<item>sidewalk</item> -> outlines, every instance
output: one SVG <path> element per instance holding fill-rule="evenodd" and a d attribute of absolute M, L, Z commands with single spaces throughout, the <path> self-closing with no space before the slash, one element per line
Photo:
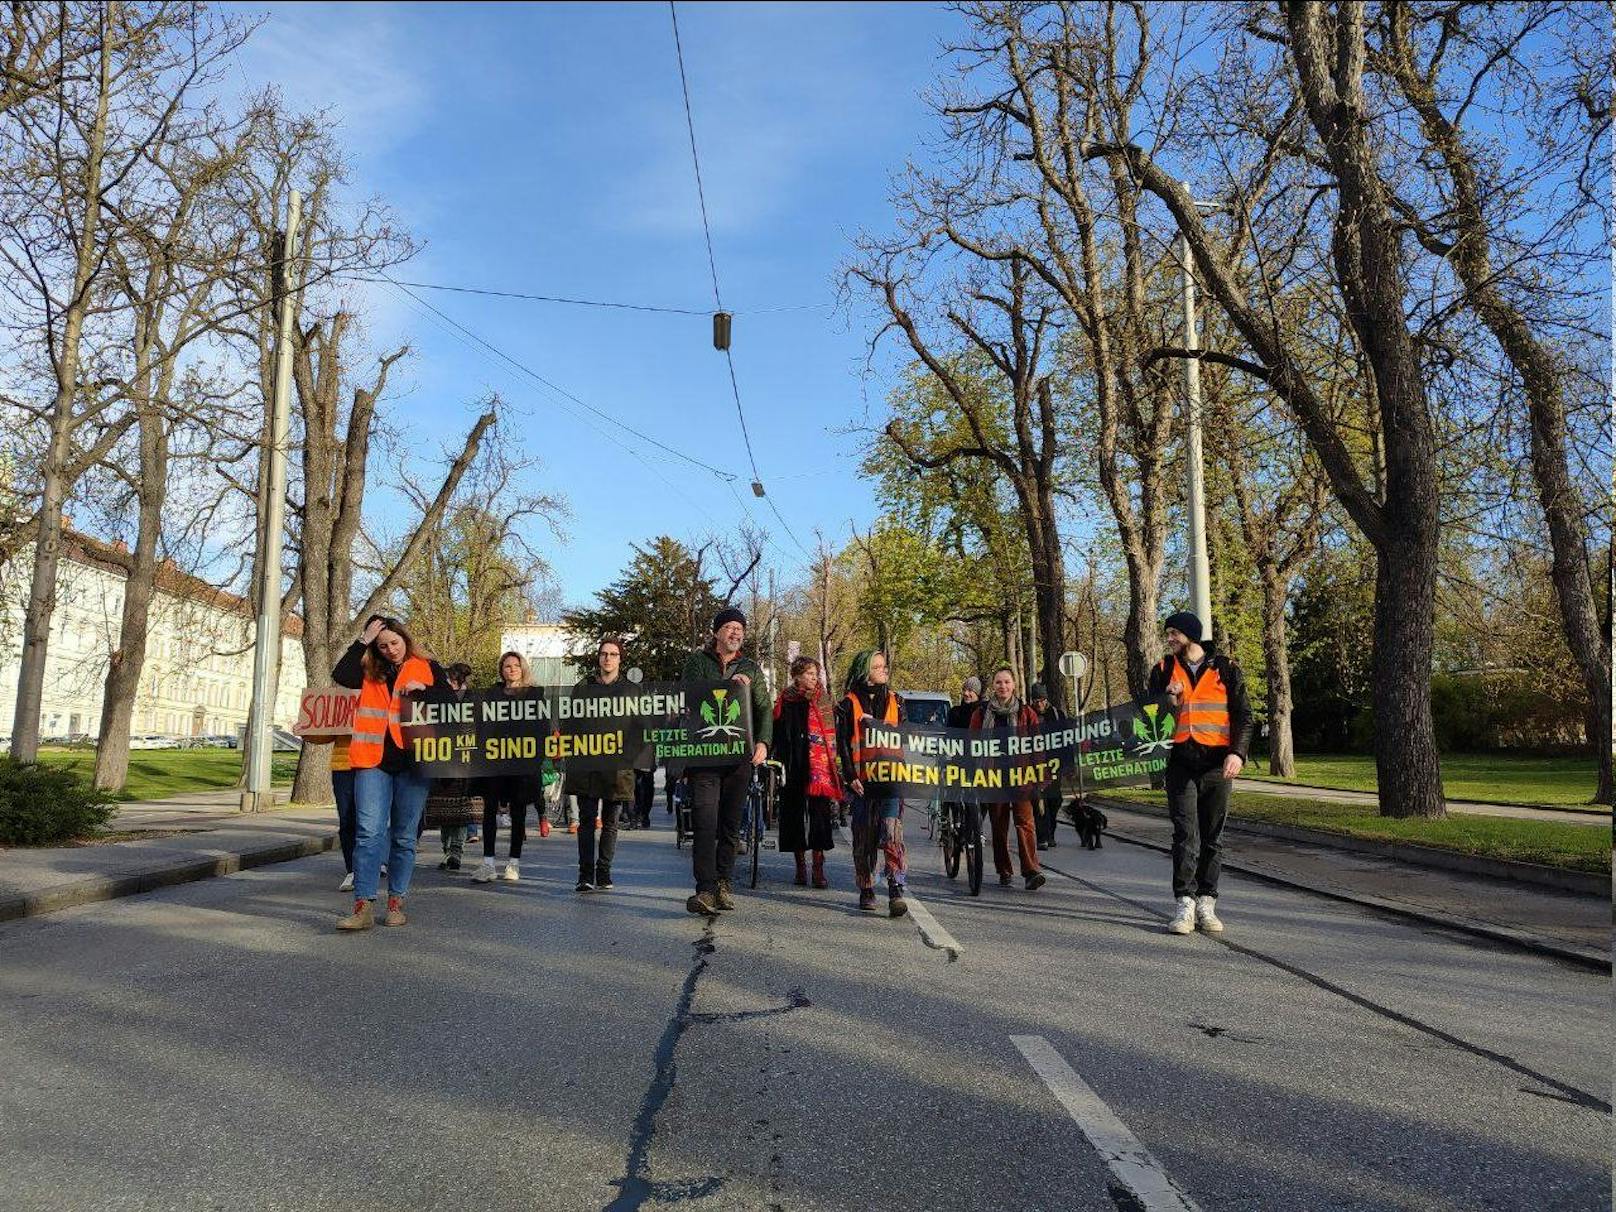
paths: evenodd
<path fill-rule="evenodd" d="M 1572 894 L 1481 876 L 1430 868 L 1389 858 L 1248 833 L 1232 822 L 1224 836 L 1224 869 L 1252 875 L 1519 946 L 1608 971 L 1611 963 L 1611 905 L 1608 898 Z M 1129 810 L 1107 801 L 1108 833 L 1121 840 L 1169 853 L 1173 828 L 1164 813 Z"/>
<path fill-rule="evenodd" d="M 148 833 L 152 836 L 87 845 L 50 848 L 13 848 L 0 850 L 0 922 L 321 853 L 336 846 L 335 815 L 331 806 L 301 806 L 254 814 L 237 812 L 238 791 L 227 790 L 177 795 L 164 800 L 123 804 L 111 827 L 118 832 Z"/>
<path fill-rule="evenodd" d="M 1561 809 L 1545 806 L 1508 805 L 1456 800 L 1447 800 L 1446 805 L 1450 813 L 1492 816 L 1528 820 L 1562 821 L 1575 824 L 1611 828 L 1611 813 L 1595 806 L 1583 810 Z M 1309 799 L 1332 803 L 1379 804 L 1376 793 L 1317 787 L 1309 785 L 1277 783 L 1259 779 L 1236 778 L 1235 789 L 1240 792 Z"/>

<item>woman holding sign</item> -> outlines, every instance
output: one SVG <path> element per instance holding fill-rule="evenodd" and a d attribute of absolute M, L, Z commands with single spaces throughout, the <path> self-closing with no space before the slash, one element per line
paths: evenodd
<path fill-rule="evenodd" d="M 896 726 L 902 718 L 901 700 L 890 688 L 886 656 L 878 651 L 863 651 L 854 656 L 847 676 L 845 697 L 836 709 L 836 740 L 846 785 L 852 793 L 853 856 L 861 910 L 876 911 L 875 868 L 877 851 L 884 855 L 889 897 L 889 916 L 896 918 L 906 915 L 906 856 L 902 833 L 902 801 L 894 782 L 866 779 L 869 765 L 884 754 L 865 742 L 870 726 Z"/>
<path fill-rule="evenodd" d="M 794 853 L 796 866 L 795 885 L 806 886 L 809 882 L 805 851 L 813 850 L 812 886 L 821 889 L 829 887 L 824 868 L 825 852 L 835 847 L 832 823 L 835 806 L 843 796 L 834 750 L 834 715 L 821 687 L 820 666 L 812 657 L 798 656 L 790 665 L 791 685 L 781 693 L 774 707 L 775 725 L 771 756 L 785 768 L 779 828 L 779 849 Z"/>
<path fill-rule="evenodd" d="M 415 644 L 401 623 L 391 617 L 371 616 L 359 638 L 340 659 L 331 677 L 336 684 L 360 691 L 348 751 L 354 777 L 356 816 L 353 913 L 338 922 L 339 930 L 365 930 L 375 925 L 372 906 L 385 858 L 389 888 L 384 926 L 405 925 L 404 901 L 414 868 L 418 826 L 429 788 L 429 779 L 419 771 L 412 753 L 405 747 L 400 727 L 401 695 L 446 685 L 444 670 Z"/>
<path fill-rule="evenodd" d="M 1035 792 L 1027 791 L 1014 803 L 987 804 L 991 822 L 995 864 L 1001 886 L 1008 886 L 1014 881 L 1007 836 L 1013 817 L 1021 868 L 1026 889 L 1033 892 L 1047 882 L 1038 862 L 1032 796 Z M 1014 672 L 1007 665 L 994 672 L 988 698 L 977 706 L 972 719 L 973 730 L 1012 731 L 1028 734 L 1038 732 L 1040 721 L 1037 711 L 1018 697 Z"/>
<path fill-rule="evenodd" d="M 520 879 L 520 859 L 525 841 L 527 808 L 532 803 L 539 800 L 541 826 L 544 820 L 541 785 L 533 775 L 492 775 L 480 779 L 473 793 L 482 795 L 484 807 L 482 824 L 483 854 L 482 864 L 473 876 L 473 882 L 488 883 L 496 880 L 496 844 L 502 809 L 509 814 L 509 842 L 508 859 L 502 873 L 503 880 L 517 883 Z M 500 657 L 498 690 L 511 697 L 532 697 L 539 693 L 532 683 L 530 668 L 525 658 L 519 652 L 507 651 Z"/>

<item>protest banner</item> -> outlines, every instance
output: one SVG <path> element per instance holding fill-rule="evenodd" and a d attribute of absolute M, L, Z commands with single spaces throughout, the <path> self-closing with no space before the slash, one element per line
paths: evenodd
<path fill-rule="evenodd" d="M 463 693 L 427 692 L 403 696 L 400 723 L 406 749 L 413 754 L 423 773 L 433 777 L 471 777 L 531 773 L 547 759 L 573 771 L 606 770 L 649 765 L 652 758 L 675 773 L 686 766 L 730 767 L 750 757 L 752 728 L 749 695 L 731 683 L 623 683 L 532 688 L 516 696 L 496 689 Z"/>
<path fill-rule="evenodd" d="M 904 798 L 935 798 L 955 802 L 1011 802 L 1031 798 L 1054 785 L 1092 790 L 1153 783 L 1164 773 L 1176 722 L 1168 699 L 1132 702 L 1065 721 L 1048 723 L 1026 732 L 964 729 L 908 724 L 866 724 L 864 745 L 871 758 L 862 764 L 861 777 L 867 782 L 894 784 Z"/>

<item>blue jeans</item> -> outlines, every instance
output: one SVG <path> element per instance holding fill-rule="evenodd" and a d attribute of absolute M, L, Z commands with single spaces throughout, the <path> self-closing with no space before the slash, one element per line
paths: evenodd
<path fill-rule="evenodd" d="M 339 840 L 346 872 L 353 873 L 356 836 L 355 772 L 351 770 L 331 772 L 332 783 L 339 829 Z"/>
<path fill-rule="evenodd" d="M 412 773 L 392 774 L 373 768 L 355 771 L 356 830 L 354 898 L 371 899 L 377 895 L 380 865 L 387 862 L 390 896 L 406 896 L 415 862 L 418 827 L 430 786 L 428 777 Z"/>

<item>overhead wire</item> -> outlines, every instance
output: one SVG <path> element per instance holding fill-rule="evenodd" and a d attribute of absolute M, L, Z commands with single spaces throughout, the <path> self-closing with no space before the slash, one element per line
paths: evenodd
<path fill-rule="evenodd" d="M 384 275 L 386 280 L 494 355 L 552 391 L 564 397 L 605 421 L 676 458 L 699 468 L 725 481 L 732 481 L 737 478 L 734 473 L 723 470 L 667 444 L 600 409 L 554 383 L 492 344 L 448 315 L 404 285 Z"/>
<path fill-rule="evenodd" d="M 669 0 L 669 6 L 687 128 L 716 310 L 724 312 L 716 266 L 716 260 L 694 126 L 688 81 L 678 23 L 676 0 Z M 738 387 L 738 381 L 731 351 L 726 344 L 722 351 L 725 355 L 733 397 L 745 448 L 755 485 L 761 490 L 762 477 L 757 464 Z M 806 557 L 813 559 L 812 555 L 791 529 L 772 498 L 760 491 L 761 496 L 789 538 Z"/>
<path fill-rule="evenodd" d="M 557 407 L 633 457 L 706 518 L 716 530 L 721 524 L 715 515 L 667 475 L 638 448 L 615 437 L 587 415 L 570 408 L 562 400 L 577 398 L 522 365 L 461 324 L 399 285 L 399 290 L 435 324 L 453 337 L 485 357 L 491 352 L 560 395 L 562 399 L 554 401 Z M 734 493 L 734 482 L 738 477 L 728 473 L 719 473 L 719 479 Z M 592 413 L 599 411 L 586 404 Z"/>
<path fill-rule="evenodd" d="M 708 310 L 590 299 L 450 284 L 382 278 L 351 272 L 337 275 L 356 281 L 381 284 L 385 283 L 420 289 L 569 305 L 676 315 L 707 317 L 711 314 Z M 813 303 L 777 306 L 730 312 L 734 315 L 764 315 L 810 310 L 825 310 L 837 305 L 833 302 Z"/>

